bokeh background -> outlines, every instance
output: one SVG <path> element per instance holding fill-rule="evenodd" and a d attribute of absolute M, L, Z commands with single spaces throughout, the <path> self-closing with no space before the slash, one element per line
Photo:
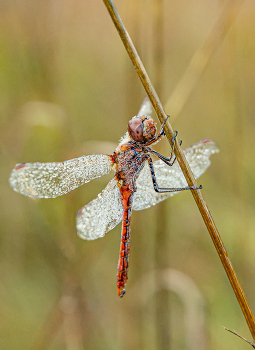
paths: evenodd
<path fill-rule="evenodd" d="M 112 153 L 126 129 L 128 120 L 137 113 L 145 93 L 102 1 L 58 0 L 0 0 L 0 231 L 0 350 L 30 349 L 34 350 L 131 349 L 161 350 L 204 349 L 246 349 L 249 345 L 224 330 L 223 325 L 251 340 L 249 331 L 211 240 L 190 193 L 182 193 L 155 207 L 133 214 L 129 279 L 125 298 L 119 299 L 116 292 L 116 273 L 120 239 L 120 225 L 100 240 L 86 242 L 77 237 L 75 227 L 75 216 L 78 209 L 91 200 L 103 189 L 113 174 L 93 181 L 60 198 L 34 201 L 12 191 L 8 184 L 9 173 L 17 162 L 61 161 L 92 153 Z M 211 138 L 217 142 L 221 152 L 211 157 L 212 165 L 198 182 L 204 185 L 203 194 L 218 227 L 251 307 L 255 311 L 255 178 L 254 174 L 255 126 L 255 0 L 234 1 L 212 0 L 148 0 L 115 0 L 116 5 L 168 113 L 183 142 L 183 148 L 203 138 Z M 156 147 L 163 154 L 169 154 L 169 145 L 164 140 Z"/>

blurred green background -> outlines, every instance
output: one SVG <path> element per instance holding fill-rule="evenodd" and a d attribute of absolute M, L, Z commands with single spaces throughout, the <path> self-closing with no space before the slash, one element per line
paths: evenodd
<path fill-rule="evenodd" d="M 247 349 L 249 345 L 224 330 L 223 325 L 251 340 L 247 326 L 210 238 L 190 193 L 182 193 L 153 208 L 133 213 L 129 278 L 126 297 L 118 299 L 116 289 L 116 277 L 121 225 L 101 239 L 89 242 L 77 237 L 75 227 L 75 215 L 79 208 L 97 196 L 114 174 L 95 180 L 60 198 L 34 201 L 14 192 L 8 185 L 9 173 L 16 163 L 61 161 L 92 153 L 112 153 L 126 129 L 128 120 L 137 113 L 145 93 L 102 1 L 0 0 L 0 183 L 1 219 L 0 300 L 0 350 L 41 349 L 60 350 L 105 349 L 172 349 L 176 350 L 189 349 Z M 204 185 L 203 194 L 217 225 L 252 309 L 255 310 L 255 215 L 255 179 L 254 175 L 255 123 L 255 0 L 225 2 L 221 0 L 164 1 L 160 0 L 126 1 L 116 0 L 115 4 L 133 40 L 176 130 L 183 141 L 183 149 L 203 138 L 215 139 L 221 152 L 212 157 L 212 165 L 198 182 Z M 156 147 L 164 154 L 169 154 L 169 146 L 165 140 Z"/>

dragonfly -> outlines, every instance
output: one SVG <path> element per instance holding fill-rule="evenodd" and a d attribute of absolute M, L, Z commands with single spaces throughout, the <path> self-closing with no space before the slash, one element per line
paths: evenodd
<path fill-rule="evenodd" d="M 146 98 L 142 104 L 138 114 L 129 121 L 127 131 L 112 155 L 99 154 L 80 157 L 62 162 L 40 163 L 25 163 L 17 164 L 10 174 L 9 183 L 15 191 L 32 198 L 53 198 L 63 195 L 88 182 L 104 175 L 114 170 L 115 176 L 98 196 L 79 210 L 76 219 L 76 225 L 78 236 L 86 240 L 92 240 L 102 237 L 122 221 L 122 226 L 117 278 L 117 292 L 119 297 L 123 297 L 128 277 L 130 246 L 130 238 L 131 230 L 130 226 L 132 210 L 142 210 L 150 207 L 184 190 L 196 190 L 201 188 L 188 187 L 180 167 L 172 149 L 169 157 L 165 157 L 150 147 L 158 142 L 165 136 L 164 131 L 165 121 L 157 134 L 156 122 L 151 118 L 152 108 L 150 101 Z M 200 177 L 210 165 L 210 156 L 219 151 L 215 143 L 207 138 L 185 149 L 184 153 L 196 179 Z M 151 155 L 156 156 L 159 160 L 153 161 Z"/>

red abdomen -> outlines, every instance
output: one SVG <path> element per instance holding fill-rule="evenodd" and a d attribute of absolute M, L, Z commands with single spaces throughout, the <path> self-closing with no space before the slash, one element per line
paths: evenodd
<path fill-rule="evenodd" d="M 131 209 L 133 197 L 133 192 L 125 188 L 121 188 L 122 203 L 124 211 L 122 225 L 121 240 L 119 258 L 118 264 L 117 283 L 117 288 L 118 296 L 122 297 L 125 293 L 125 287 L 128 277 L 129 256 L 130 248 L 130 236 L 131 230 L 130 226 L 131 214 L 132 209 Z"/>

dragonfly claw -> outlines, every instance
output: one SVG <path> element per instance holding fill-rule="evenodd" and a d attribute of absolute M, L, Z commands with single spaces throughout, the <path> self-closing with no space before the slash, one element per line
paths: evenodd
<path fill-rule="evenodd" d="M 120 297 L 121 299 L 123 297 L 126 292 L 126 290 L 124 288 L 121 292 Z"/>
<path fill-rule="evenodd" d="M 204 187 L 201 185 L 198 187 L 196 187 L 192 186 L 191 189 L 195 190 L 202 189 Z"/>

